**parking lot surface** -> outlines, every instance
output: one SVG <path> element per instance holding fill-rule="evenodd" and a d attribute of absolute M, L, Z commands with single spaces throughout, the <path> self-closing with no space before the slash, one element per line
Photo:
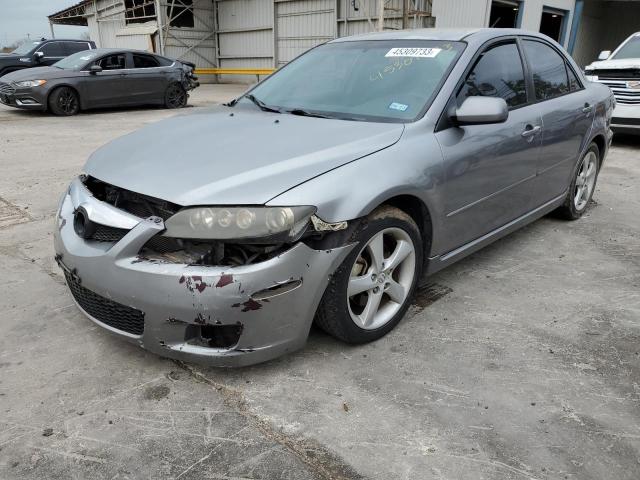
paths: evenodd
<path fill-rule="evenodd" d="M 0 107 L 0 457 L 0 478 L 349 479 L 640 479 L 640 140 L 617 138 L 600 176 L 593 207 L 581 220 L 568 223 L 548 216 L 429 279 L 403 323 L 380 341 L 360 347 L 347 346 L 313 329 L 306 349 L 269 363 L 239 370 L 222 370 L 164 360 L 109 335 L 78 313 L 53 258 L 51 231 L 57 199 L 92 151 L 109 140 L 171 115 L 184 115 L 239 94 L 244 87 L 207 84 L 194 92 L 189 110 L 119 109 L 64 118 Z M 212 131 L 211 150 L 202 156 L 216 156 L 216 131 Z M 198 164 L 185 157 L 185 168 Z"/>

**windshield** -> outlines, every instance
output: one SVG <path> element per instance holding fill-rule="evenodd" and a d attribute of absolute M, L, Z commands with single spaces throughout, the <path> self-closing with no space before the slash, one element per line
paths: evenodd
<path fill-rule="evenodd" d="M 53 66 L 59 68 L 67 70 L 79 70 L 85 66 L 99 55 L 98 53 L 90 51 L 85 50 L 71 55 L 53 64 Z"/>
<path fill-rule="evenodd" d="M 41 42 L 36 41 L 34 42 L 25 42 L 23 43 L 10 53 L 17 55 L 23 55 L 28 53 L 39 45 L 40 45 Z"/>
<path fill-rule="evenodd" d="M 618 52 L 611 58 L 615 59 L 623 59 L 640 58 L 640 37 L 634 36 L 620 48 Z"/>
<path fill-rule="evenodd" d="M 464 48 L 464 44 L 459 42 L 412 40 L 387 40 L 383 41 L 350 41 L 325 44 L 309 51 L 270 77 L 250 92 L 262 105 L 271 108 L 300 114 L 313 113 L 329 117 L 376 121 L 411 121 L 416 119 L 430 102 L 452 66 Z"/>

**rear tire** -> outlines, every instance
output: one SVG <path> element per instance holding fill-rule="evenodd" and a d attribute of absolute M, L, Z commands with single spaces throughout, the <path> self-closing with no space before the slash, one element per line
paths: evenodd
<path fill-rule="evenodd" d="M 316 313 L 315 323 L 322 329 L 336 338 L 348 343 L 357 344 L 370 342 L 381 338 L 395 327 L 404 316 L 410 304 L 421 273 L 423 254 L 423 244 L 419 228 L 411 217 L 400 209 L 385 205 L 377 209 L 364 219 L 351 238 L 359 243 L 332 276 Z"/>
<path fill-rule="evenodd" d="M 75 90 L 69 87 L 58 87 L 49 95 L 48 102 L 49 110 L 54 114 L 60 116 L 69 116 L 76 115 L 80 110 L 80 103 L 78 95 Z"/>
<path fill-rule="evenodd" d="M 187 105 L 188 96 L 183 86 L 177 83 L 173 83 L 167 87 L 165 94 L 165 107 L 169 109 L 182 108 Z"/>
<path fill-rule="evenodd" d="M 559 217 L 568 220 L 575 220 L 581 217 L 587 210 L 591 201 L 596 186 L 600 163 L 600 154 L 598 146 L 593 142 L 583 156 L 577 166 L 566 198 L 564 204 L 555 211 Z"/>

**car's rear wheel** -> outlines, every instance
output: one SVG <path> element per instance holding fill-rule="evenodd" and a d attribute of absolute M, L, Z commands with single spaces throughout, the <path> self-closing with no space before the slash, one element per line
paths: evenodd
<path fill-rule="evenodd" d="M 181 85 L 177 83 L 173 83 L 167 87 L 165 94 L 165 107 L 169 109 L 181 108 L 186 106 L 187 102 L 188 96 L 185 90 Z"/>
<path fill-rule="evenodd" d="M 316 324 L 332 336 L 349 343 L 365 343 L 381 338 L 398 324 L 408 309 L 420 275 L 422 263 L 422 241 L 419 229 L 413 219 L 403 211 L 391 206 L 384 206 L 377 209 L 364 220 L 353 238 L 359 243 L 332 276 L 316 315 Z"/>
<path fill-rule="evenodd" d="M 564 204 L 557 211 L 562 218 L 573 220 L 580 218 L 587 209 L 594 193 L 598 175 L 600 158 L 598 146 L 594 142 L 588 148 L 577 167 Z"/>
<path fill-rule="evenodd" d="M 75 90 L 69 87 L 59 87 L 52 92 L 49 97 L 48 102 L 49 109 L 53 114 L 61 116 L 71 116 L 77 114 L 80 110 L 80 103 L 78 95 Z"/>

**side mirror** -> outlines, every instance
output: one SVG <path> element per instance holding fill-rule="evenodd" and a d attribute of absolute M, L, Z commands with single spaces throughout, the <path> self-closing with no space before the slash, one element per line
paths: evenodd
<path fill-rule="evenodd" d="M 44 58 L 44 53 L 40 51 L 36 52 L 35 52 L 33 56 L 34 61 L 39 62 Z"/>
<path fill-rule="evenodd" d="M 603 61 L 601 60 L 606 60 L 610 57 L 611 53 L 611 51 L 607 50 L 603 51 L 602 50 L 598 56 L 598 60 Z"/>
<path fill-rule="evenodd" d="M 496 97 L 471 96 L 465 99 L 461 106 L 455 110 L 455 119 L 458 125 L 486 124 L 501 123 L 507 120 L 508 116 L 508 107 L 504 98 Z"/>
<path fill-rule="evenodd" d="M 102 67 L 98 65 L 92 65 L 89 70 L 89 73 L 94 75 L 103 71 Z"/>

